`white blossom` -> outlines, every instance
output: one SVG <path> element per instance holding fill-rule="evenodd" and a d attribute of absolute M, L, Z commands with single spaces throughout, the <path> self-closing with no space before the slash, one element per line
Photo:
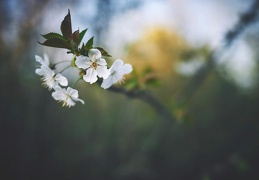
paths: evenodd
<path fill-rule="evenodd" d="M 102 54 L 101 53 L 98 49 L 91 49 L 90 51 L 89 49 L 88 55 L 89 57 L 84 56 L 80 56 L 76 59 L 75 63 L 78 68 L 81 68 L 86 70 L 86 74 L 83 77 L 83 79 L 91 84 L 97 81 L 98 80 L 97 76 L 101 78 L 106 79 L 109 75 L 109 71 L 107 68 L 107 64 L 105 60 L 106 59 L 101 58 Z"/>
<path fill-rule="evenodd" d="M 119 83 L 124 80 L 123 76 L 126 74 L 128 74 L 133 71 L 132 65 L 128 64 L 124 64 L 124 63 L 121 59 L 117 59 L 113 64 L 109 70 L 110 72 L 110 74 L 108 78 L 103 80 L 102 84 L 101 85 L 102 88 L 106 89 L 110 87 L 114 84 Z"/>
<path fill-rule="evenodd" d="M 35 73 L 41 76 L 42 76 L 43 84 L 45 86 L 50 90 L 55 86 L 59 85 L 66 86 L 68 85 L 68 81 L 66 77 L 62 76 L 60 73 L 56 74 L 55 73 L 55 72 L 48 67 L 44 65 L 43 64 L 40 68 L 36 69 Z"/>
<path fill-rule="evenodd" d="M 75 105 L 77 101 L 82 102 L 80 103 L 84 104 L 84 101 L 78 98 L 79 96 L 78 91 L 70 87 L 69 87 L 66 89 L 62 88 L 58 86 L 55 86 L 54 89 L 55 90 L 52 94 L 52 97 L 56 100 L 63 103 L 62 106 L 65 106 L 70 107 Z"/>
<path fill-rule="evenodd" d="M 41 65 L 49 67 L 50 63 L 48 55 L 44 53 L 44 58 L 40 57 L 41 56 L 35 55 L 35 57 L 36 61 L 40 63 Z"/>

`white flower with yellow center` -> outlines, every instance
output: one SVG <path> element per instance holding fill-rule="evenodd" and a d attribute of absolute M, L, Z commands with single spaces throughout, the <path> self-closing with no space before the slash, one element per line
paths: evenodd
<path fill-rule="evenodd" d="M 50 90 L 54 87 L 59 85 L 66 86 L 68 85 L 68 81 L 66 77 L 62 76 L 60 73 L 56 74 L 55 73 L 55 72 L 48 67 L 44 65 L 42 65 L 41 68 L 36 69 L 35 73 L 41 76 L 44 76 L 42 77 L 43 83 L 43 85 L 49 89 Z"/>
<path fill-rule="evenodd" d="M 69 87 L 66 89 L 64 89 L 58 86 L 55 86 L 54 89 L 55 90 L 52 94 L 52 97 L 56 100 L 63 103 L 62 106 L 65 106 L 70 107 L 75 105 L 76 103 L 74 102 L 78 102 L 78 101 L 82 103 L 83 105 L 84 103 L 84 101 L 78 98 L 79 96 L 78 91 L 70 87 Z"/>
<path fill-rule="evenodd" d="M 109 77 L 106 79 L 104 79 L 101 85 L 102 88 L 106 89 L 110 87 L 114 84 L 122 82 L 124 78 L 123 76 L 126 74 L 128 74 L 133 71 L 132 65 L 128 64 L 124 64 L 124 63 L 121 59 L 117 59 L 113 64 L 110 69 L 109 68 L 110 73 Z"/>
<path fill-rule="evenodd" d="M 109 75 L 109 71 L 107 68 L 107 64 L 105 60 L 106 59 L 101 58 L 102 54 L 101 53 L 98 49 L 90 49 L 88 53 L 88 57 L 84 56 L 80 56 L 76 59 L 75 63 L 78 68 L 81 68 L 86 70 L 86 74 L 83 77 L 83 79 L 91 84 L 97 81 L 97 76 L 101 78 L 106 79 Z"/>

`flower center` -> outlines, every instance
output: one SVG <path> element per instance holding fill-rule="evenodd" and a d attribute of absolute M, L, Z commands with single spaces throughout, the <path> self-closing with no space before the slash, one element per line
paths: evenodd
<path fill-rule="evenodd" d="M 69 100 L 70 98 L 71 100 L 71 96 L 69 94 L 65 94 L 66 96 L 65 100 L 63 100 L 63 102 L 62 107 L 66 106 L 70 107 Z"/>
<path fill-rule="evenodd" d="M 92 68 L 96 69 L 98 66 L 99 65 L 95 62 L 94 61 L 91 65 L 91 69 Z"/>

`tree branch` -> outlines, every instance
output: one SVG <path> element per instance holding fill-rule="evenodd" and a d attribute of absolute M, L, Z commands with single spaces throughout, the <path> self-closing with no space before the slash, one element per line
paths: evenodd
<path fill-rule="evenodd" d="M 159 114 L 164 118 L 173 122 L 176 120 L 171 111 L 169 110 L 149 92 L 144 90 L 128 90 L 124 88 L 112 86 L 108 90 L 116 93 L 120 93 L 125 95 L 128 97 L 138 99 L 143 101 L 147 103 Z M 194 95 L 197 90 L 202 84 L 211 71 L 214 69 L 215 65 L 216 55 L 217 51 L 214 51 L 209 55 L 207 63 L 190 81 L 188 85 L 186 87 L 183 93 L 185 102 L 189 100 Z M 247 12 L 241 15 L 239 21 L 233 29 L 226 33 L 225 37 L 226 45 L 226 46 L 230 46 L 237 37 L 244 31 L 245 27 L 245 26 L 249 25 L 255 21 L 257 16 L 257 10 L 259 6 L 259 1 L 255 0 L 254 4 L 251 7 Z"/>
<path fill-rule="evenodd" d="M 126 88 L 111 86 L 108 90 L 116 93 L 120 93 L 125 95 L 128 97 L 132 98 L 139 99 L 147 103 L 162 117 L 167 120 L 174 121 L 176 120 L 171 111 L 166 108 L 168 107 L 166 107 L 150 93 L 148 91 L 142 90 L 130 90 L 124 89 Z"/>
<path fill-rule="evenodd" d="M 251 6 L 248 10 L 248 11 L 240 15 L 239 22 L 228 32 L 227 32 L 225 36 L 226 46 L 230 46 L 237 37 L 244 31 L 246 26 L 248 26 L 254 22 L 258 19 L 259 5 L 259 0 L 254 0 L 254 1 Z"/>
<path fill-rule="evenodd" d="M 255 0 L 247 11 L 241 15 L 239 20 L 235 26 L 229 31 L 228 31 L 224 37 L 224 41 L 225 45 L 222 47 L 212 52 L 211 53 L 208 57 L 207 62 L 204 67 L 203 67 L 194 75 L 186 86 L 184 90 L 181 94 L 182 94 L 183 100 L 186 103 L 190 101 L 190 100 L 201 86 L 210 73 L 215 69 L 215 65 L 216 60 L 220 54 L 218 53 L 221 52 L 226 48 L 229 48 L 239 36 L 243 33 L 246 28 L 257 20 L 258 20 L 258 18 L 259 0 Z"/>

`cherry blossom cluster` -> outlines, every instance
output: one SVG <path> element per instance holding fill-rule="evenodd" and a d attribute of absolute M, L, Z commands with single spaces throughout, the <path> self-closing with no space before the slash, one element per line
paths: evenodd
<path fill-rule="evenodd" d="M 80 70 L 80 79 L 82 79 L 88 83 L 92 84 L 98 81 L 99 78 L 102 78 L 101 88 L 105 89 L 110 88 L 114 84 L 120 83 L 124 81 L 124 75 L 131 73 L 133 69 L 130 64 L 125 64 L 122 59 L 118 59 L 110 66 L 112 67 L 108 68 L 106 60 L 102 58 L 102 54 L 100 50 L 93 48 L 88 51 L 88 56 L 80 55 L 75 57 L 75 59 L 71 61 L 71 68 L 73 63 L 74 63 L 76 67 Z M 35 59 L 40 65 L 40 67 L 36 69 L 35 73 L 42 77 L 42 85 L 50 90 L 53 90 L 52 97 L 59 102 L 62 102 L 62 105 L 69 107 L 74 106 L 78 102 L 84 103 L 83 99 L 79 99 L 79 95 L 77 90 L 71 87 L 68 87 L 68 79 L 62 75 L 62 72 L 57 72 L 54 66 L 50 63 L 48 55 L 44 54 L 43 58 L 35 54 Z"/>

